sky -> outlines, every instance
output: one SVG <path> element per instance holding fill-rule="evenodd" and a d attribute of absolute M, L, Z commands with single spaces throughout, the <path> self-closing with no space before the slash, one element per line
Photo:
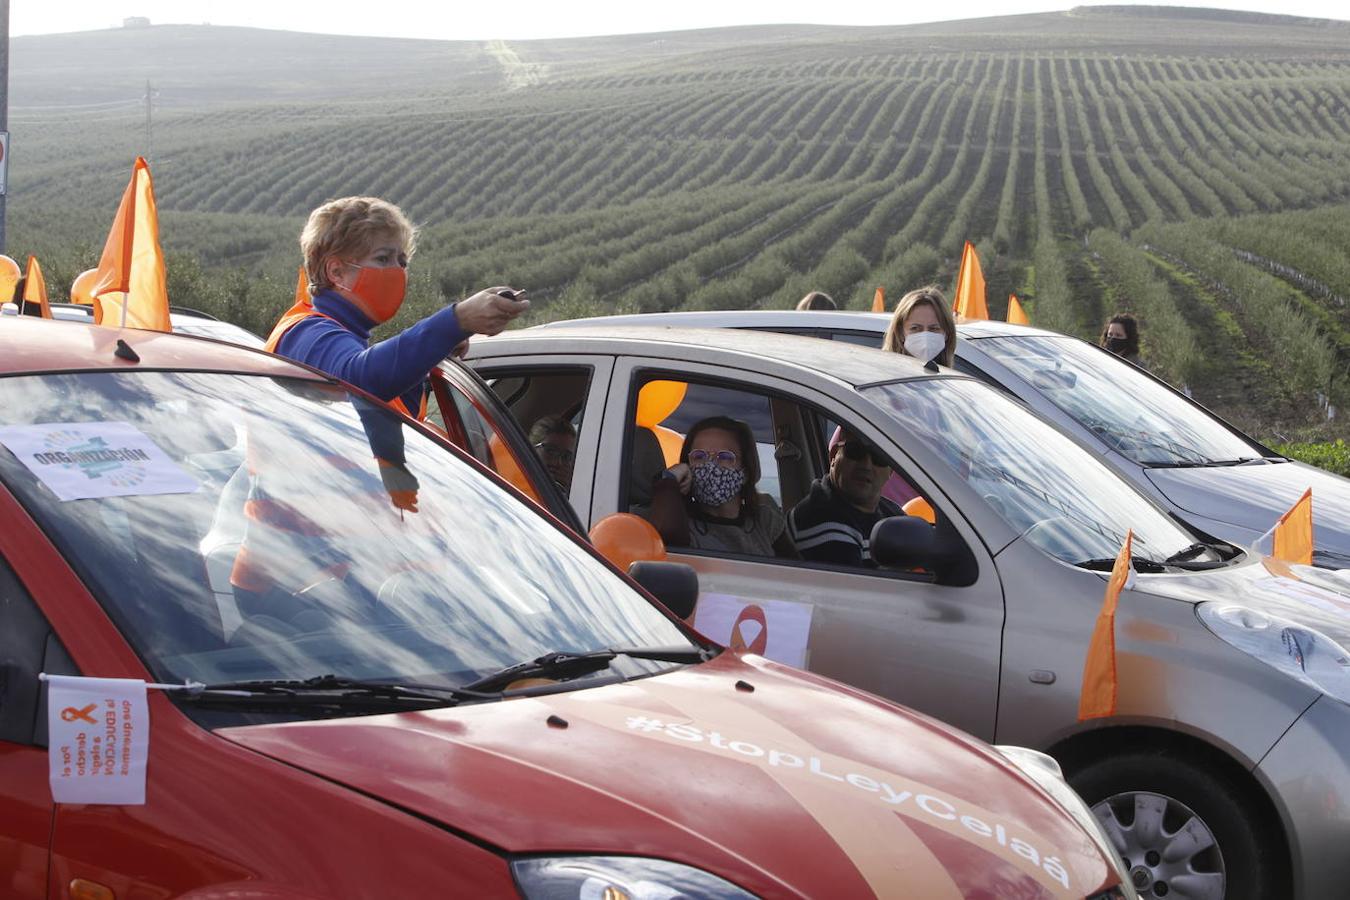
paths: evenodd
<path fill-rule="evenodd" d="M 442 3 L 417 0 L 161 0 L 10 0 L 10 35 L 17 36 L 120 27 L 123 17 L 147 16 L 153 24 L 215 24 L 351 35 L 466 40 L 510 40 L 636 33 L 738 25 L 797 23 L 853 25 L 889 25 L 1060 10 L 1079 4 L 1072 0 L 947 0 L 942 5 L 859 0 L 689 0 L 674 2 L 575 3 L 562 0 L 452 0 Z M 1325 18 L 1350 19 L 1343 0 L 1240 0 L 1154 0 L 1159 4 L 1214 7 Z"/>

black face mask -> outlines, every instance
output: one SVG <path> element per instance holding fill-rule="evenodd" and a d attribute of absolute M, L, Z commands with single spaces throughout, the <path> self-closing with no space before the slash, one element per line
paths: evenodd
<path fill-rule="evenodd" d="M 1105 337 L 1105 348 L 1118 355 L 1124 355 L 1128 342 L 1128 338 L 1110 337 Z"/>

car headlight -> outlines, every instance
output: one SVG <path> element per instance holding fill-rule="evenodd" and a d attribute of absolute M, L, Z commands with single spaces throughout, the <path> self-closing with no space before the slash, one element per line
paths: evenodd
<path fill-rule="evenodd" d="M 1350 654 L 1336 641 L 1315 629 L 1250 607 L 1211 601 L 1197 604 L 1197 616 L 1209 631 L 1225 642 L 1310 687 L 1344 703 L 1350 703 Z"/>
<path fill-rule="evenodd" d="M 574 857 L 539 857 L 516 859 L 511 864 L 512 872 L 523 895 L 530 900 L 694 900 L 699 897 L 714 900 L 755 900 L 753 895 L 718 877 L 688 866 L 654 858 L 611 856 L 578 856 Z"/>
<path fill-rule="evenodd" d="M 1091 836 L 1101 853 L 1107 858 L 1121 880 L 1115 891 L 1126 900 L 1138 900 L 1122 859 L 1089 807 L 1067 782 L 1057 761 L 1047 754 L 1025 747 L 1010 745 L 997 745 L 993 747 L 1011 763 L 1040 787 Z"/>

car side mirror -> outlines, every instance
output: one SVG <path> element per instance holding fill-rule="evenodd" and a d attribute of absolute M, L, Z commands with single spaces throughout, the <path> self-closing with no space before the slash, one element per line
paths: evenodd
<path fill-rule="evenodd" d="M 699 595 L 698 573 L 689 565 L 682 563 L 659 561 L 638 561 L 631 564 L 628 571 L 630 577 L 645 589 L 681 620 L 689 620 L 695 610 Z"/>
<path fill-rule="evenodd" d="M 922 569 L 934 574 L 936 581 L 945 584 L 972 582 L 962 576 L 968 554 L 959 538 L 941 525 L 934 525 L 917 516 L 903 515 L 883 519 L 874 525 L 870 539 L 870 551 L 873 561 L 883 569 Z"/>

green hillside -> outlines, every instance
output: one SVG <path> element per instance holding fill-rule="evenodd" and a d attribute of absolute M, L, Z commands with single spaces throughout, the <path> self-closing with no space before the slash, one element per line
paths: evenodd
<path fill-rule="evenodd" d="M 1056 13 L 891 28 L 763 27 L 509 44 L 346 38 L 204 26 L 176 26 L 15 39 L 11 67 L 10 255 L 38 252 L 58 295 L 76 272 L 93 264 L 134 156 L 146 150 L 145 81 L 156 91 L 150 148 L 175 301 L 209 307 L 262 332 L 289 301 L 299 257 L 295 241 L 305 213 L 328 197 L 370 192 L 402 204 L 424 228 L 409 307 L 396 325 L 483 284 L 509 282 L 530 289 L 534 320 L 612 311 L 787 306 L 812 288 L 861 307 L 880 283 L 892 297 L 929 280 L 950 283 L 964 239 L 978 242 L 996 315 L 1015 290 L 1039 325 L 1090 336 L 1116 308 L 1142 315 L 1148 363 L 1223 413 L 1264 434 L 1348 434 L 1326 407 L 1350 408 L 1350 226 L 1350 24 L 1210 10 L 1094 7 Z"/>

